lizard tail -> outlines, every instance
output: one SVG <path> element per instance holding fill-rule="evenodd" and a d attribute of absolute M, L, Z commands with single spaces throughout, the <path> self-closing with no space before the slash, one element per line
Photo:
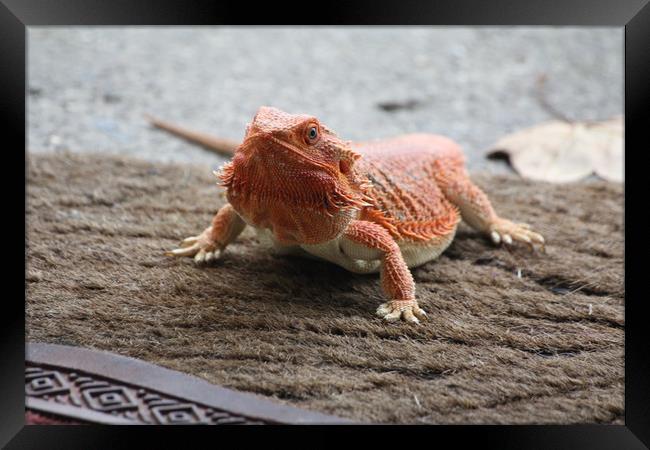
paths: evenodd
<path fill-rule="evenodd" d="M 192 143 L 200 145 L 208 150 L 221 155 L 232 156 L 240 143 L 232 140 L 219 138 L 208 134 L 188 129 L 166 121 L 145 114 L 145 118 L 155 127 L 166 131 L 174 135 L 184 139 Z"/>

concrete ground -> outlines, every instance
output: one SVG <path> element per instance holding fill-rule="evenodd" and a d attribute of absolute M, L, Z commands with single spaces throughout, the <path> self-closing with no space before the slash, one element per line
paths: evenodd
<path fill-rule="evenodd" d="M 506 165 L 485 159 L 485 150 L 503 134 L 555 117 L 539 100 L 538 78 L 546 77 L 543 97 L 553 108 L 571 119 L 604 119 L 623 112 L 623 28 L 479 27 L 319 27 L 315 28 L 133 27 L 30 27 L 28 31 L 28 147 L 30 152 L 60 151 L 120 153 L 155 161 L 187 161 L 217 167 L 223 159 L 149 127 L 142 114 L 148 113 L 224 137 L 239 139 L 259 105 L 272 105 L 288 111 L 314 114 L 346 140 L 364 140 L 417 131 L 445 134 L 458 141 L 466 149 L 470 170 L 506 171 Z"/>

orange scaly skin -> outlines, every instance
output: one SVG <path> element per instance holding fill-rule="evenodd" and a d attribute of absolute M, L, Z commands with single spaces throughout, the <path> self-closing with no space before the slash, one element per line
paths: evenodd
<path fill-rule="evenodd" d="M 531 245 L 544 243 L 542 236 L 530 230 L 528 225 L 515 223 L 497 216 L 485 194 L 471 182 L 464 167 L 464 158 L 457 144 L 442 136 L 423 134 L 407 135 L 385 140 L 356 143 L 343 141 L 313 116 L 288 114 L 274 108 L 261 107 L 246 131 L 245 140 L 235 149 L 233 159 L 224 166 L 218 176 L 226 190 L 228 202 L 216 215 L 211 225 L 199 235 L 185 239 L 179 248 L 167 253 L 176 256 L 193 256 L 198 263 L 217 258 L 223 249 L 239 235 L 246 225 L 252 226 L 278 250 L 326 259 L 356 273 L 380 272 L 382 289 L 389 300 L 378 308 L 377 314 L 387 320 L 403 320 L 417 322 L 427 316 L 415 300 L 415 285 L 409 269 L 436 258 L 451 244 L 460 218 L 498 243 L 512 244 L 514 239 Z M 205 144 L 199 135 L 159 121 L 156 125 L 183 137 Z"/>

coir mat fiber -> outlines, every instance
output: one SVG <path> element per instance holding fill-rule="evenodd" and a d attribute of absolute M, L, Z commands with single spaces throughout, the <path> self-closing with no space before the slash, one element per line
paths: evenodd
<path fill-rule="evenodd" d="M 498 213 L 513 220 L 527 222 L 547 238 L 546 253 L 531 253 L 525 246 L 501 249 L 462 224 L 450 248 L 438 259 L 413 270 L 419 302 L 430 318 L 419 326 L 403 323 L 386 323 L 373 314 L 383 300 L 377 275 L 355 275 L 329 263 L 272 254 L 258 245 L 250 228 L 212 266 L 196 266 L 191 259 L 174 259 L 163 255 L 183 238 L 201 232 L 224 200 L 209 167 L 157 164 L 121 157 L 87 156 L 65 154 L 28 156 L 26 314 L 27 340 L 71 345 L 110 351 L 194 375 L 215 384 L 263 395 L 275 401 L 360 421 L 387 423 L 624 423 L 624 343 L 623 186 L 595 180 L 557 186 L 508 176 L 475 175 L 474 179 L 490 196 Z"/>

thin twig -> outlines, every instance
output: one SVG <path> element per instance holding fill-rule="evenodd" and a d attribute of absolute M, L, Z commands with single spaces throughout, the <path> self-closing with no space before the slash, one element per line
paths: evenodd
<path fill-rule="evenodd" d="M 567 123 L 571 124 L 575 122 L 575 121 L 569 118 L 564 114 L 549 103 L 546 97 L 544 89 L 546 82 L 548 78 L 546 74 L 542 74 L 537 78 L 536 89 L 536 97 L 541 107 L 548 113 L 552 116 Z"/>

